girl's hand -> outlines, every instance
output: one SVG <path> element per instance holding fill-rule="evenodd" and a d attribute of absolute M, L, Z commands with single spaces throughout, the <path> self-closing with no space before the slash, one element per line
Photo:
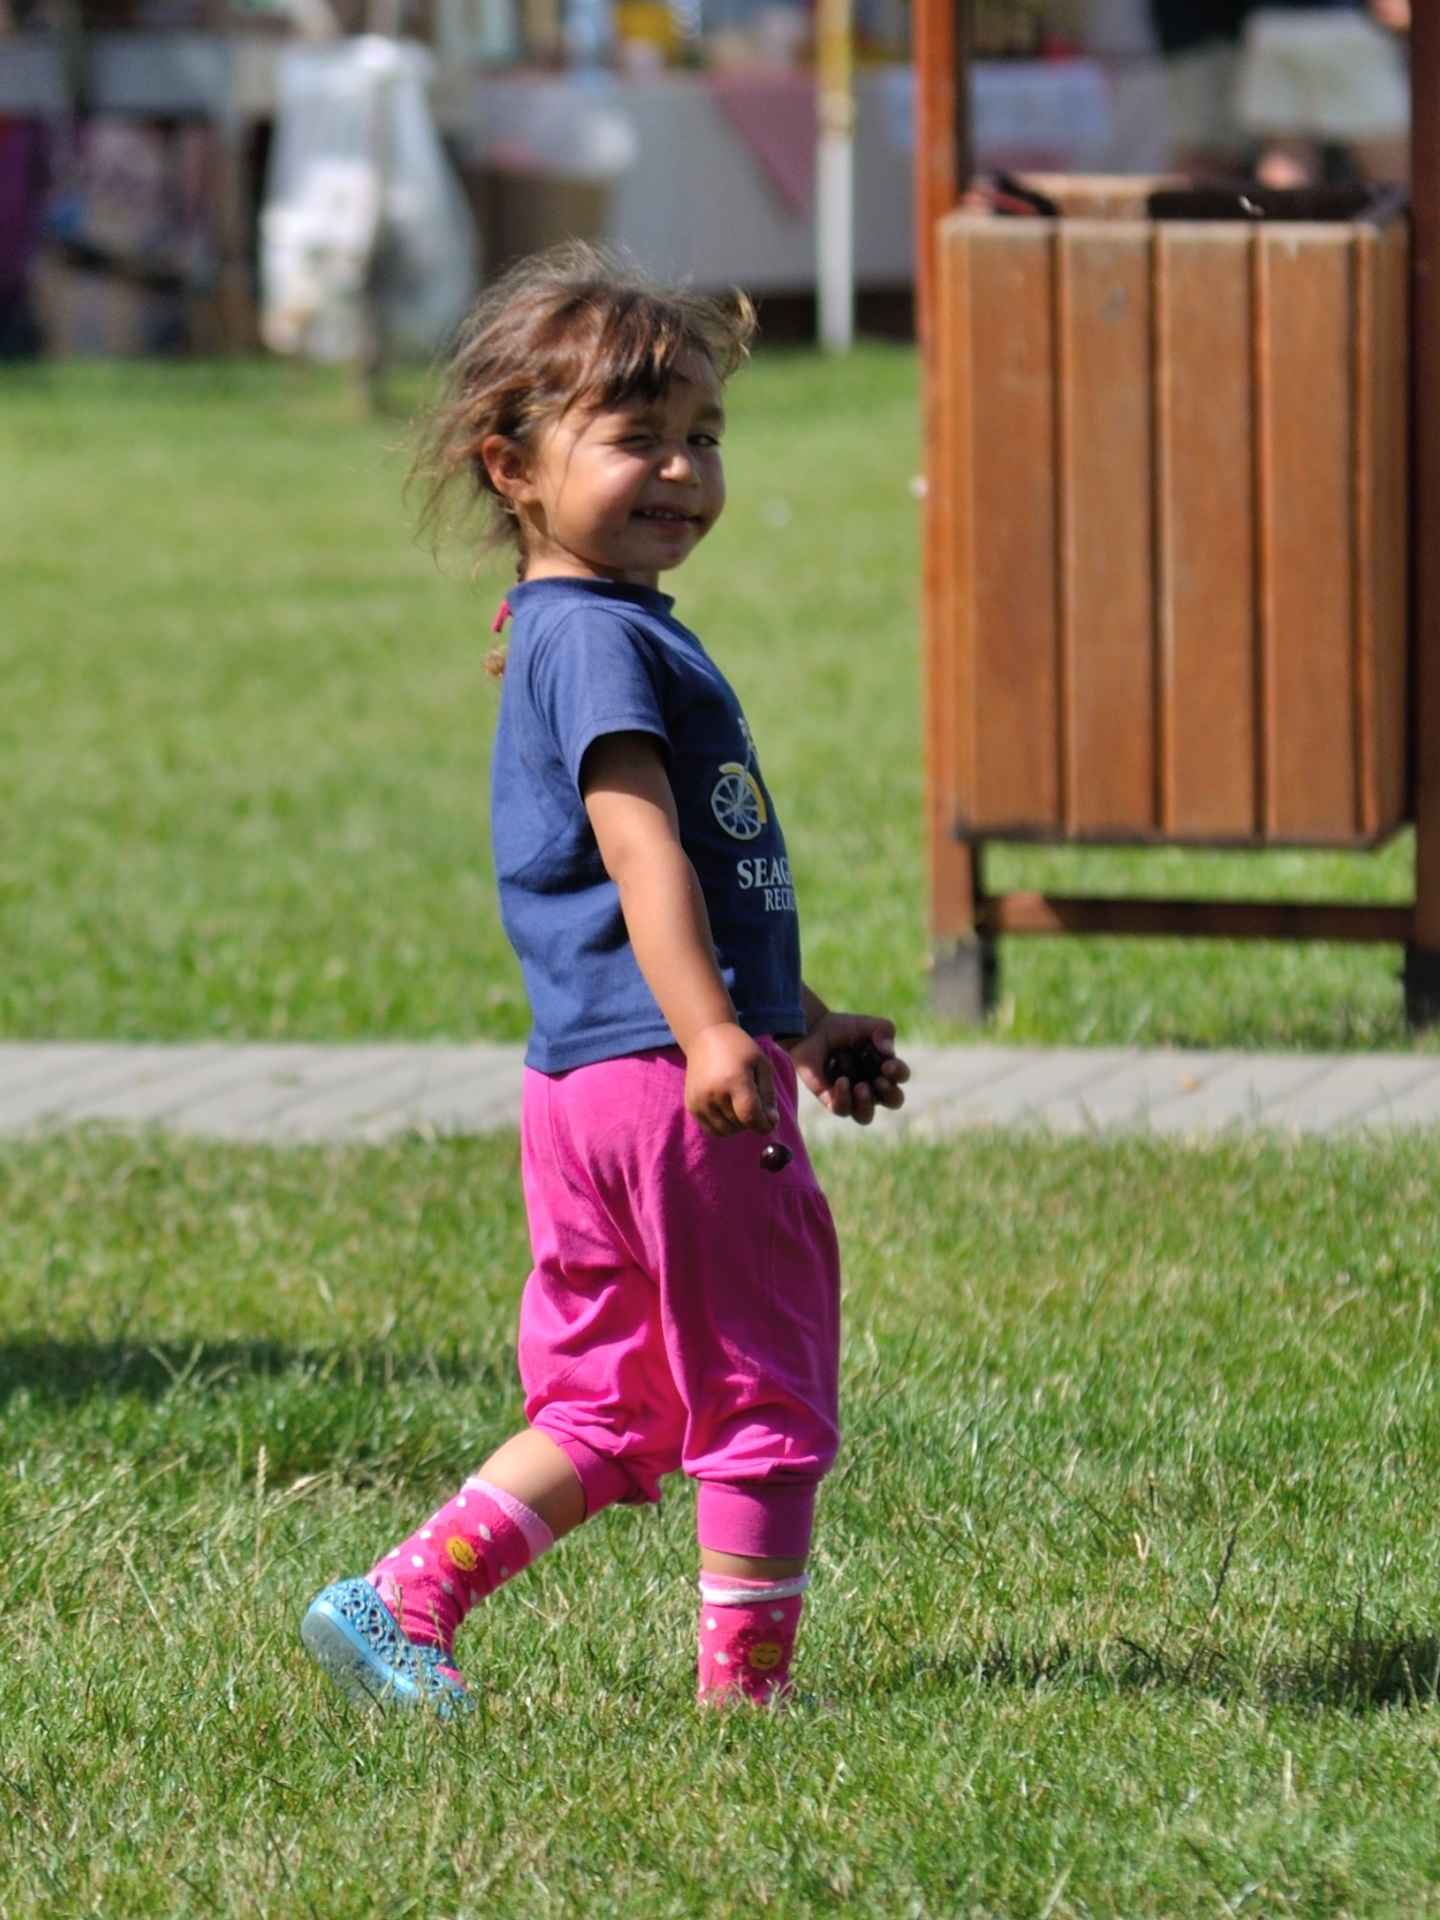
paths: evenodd
<path fill-rule="evenodd" d="M 772 1065 L 762 1049 L 738 1024 L 726 1022 L 706 1027 L 691 1037 L 686 1048 L 685 1102 L 687 1110 L 708 1134 L 722 1139 L 746 1129 L 762 1134 L 773 1132 L 779 1122 Z"/>
<path fill-rule="evenodd" d="M 873 1120 L 877 1105 L 896 1110 L 904 1104 L 903 1083 L 911 1076 L 908 1066 L 894 1054 L 894 1023 L 885 1018 L 824 1010 L 804 1038 L 788 1047 L 800 1078 L 831 1112 L 866 1126 Z M 854 1088 L 843 1076 L 832 1084 L 826 1081 L 824 1069 L 826 1058 L 839 1047 L 857 1048 L 869 1042 L 886 1060 L 874 1087 L 864 1083 Z"/>

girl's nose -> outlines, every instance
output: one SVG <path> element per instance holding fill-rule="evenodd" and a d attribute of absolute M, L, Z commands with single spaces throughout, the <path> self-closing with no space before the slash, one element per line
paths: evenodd
<path fill-rule="evenodd" d="M 666 449 L 660 471 L 663 478 L 687 480 L 694 477 L 698 470 L 692 451 L 686 442 L 676 442 Z"/>

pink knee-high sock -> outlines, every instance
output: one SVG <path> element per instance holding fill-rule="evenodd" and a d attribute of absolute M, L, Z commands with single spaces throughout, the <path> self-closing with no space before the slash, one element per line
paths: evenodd
<path fill-rule="evenodd" d="M 705 1572 L 700 1579 L 701 1602 L 697 1696 L 706 1704 L 732 1697 L 768 1704 L 787 1697 L 793 1690 L 790 1668 L 808 1577 L 804 1574 L 777 1581 L 751 1580 Z"/>
<path fill-rule="evenodd" d="M 450 1653 L 455 1632 L 471 1608 L 554 1544 L 554 1537 L 544 1520 L 521 1501 L 476 1475 L 465 1482 L 460 1492 L 409 1538 L 379 1561 L 367 1576 L 408 1637 L 419 1645 L 437 1645 Z"/>

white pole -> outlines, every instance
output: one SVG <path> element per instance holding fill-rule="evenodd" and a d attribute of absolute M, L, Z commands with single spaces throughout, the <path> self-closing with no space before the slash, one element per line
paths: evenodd
<path fill-rule="evenodd" d="M 816 195 L 817 295 L 819 334 L 821 345 L 829 351 L 845 351 L 854 339 L 854 102 L 851 0 L 817 0 L 818 133 Z"/>

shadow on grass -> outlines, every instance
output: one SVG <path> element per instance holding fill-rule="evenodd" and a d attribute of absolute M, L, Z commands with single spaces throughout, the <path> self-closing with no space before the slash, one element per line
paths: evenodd
<path fill-rule="evenodd" d="M 1186 1692 L 1211 1700 L 1254 1699 L 1309 1711 L 1327 1710 L 1360 1715 L 1404 1707 L 1430 1707 L 1440 1700 L 1440 1640 L 1432 1630 L 1398 1622 L 1384 1631 L 1354 1620 L 1296 1659 L 1252 1663 L 1213 1641 L 1165 1650 L 1121 1638 L 1093 1648 L 1057 1641 L 1023 1646 L 995 1640 L 972 1655 L 953 1653 L 934 1660 L 915 1652 L 893 1676 L 895 1690 L 951 1691 L 969 1682 L 1027 1692 L 1083 1688 L 1113 1693 Z"/>
<path fill-rule="evenodd" d="M 1389 1708 L 1433 1705 L 1440 1696 L 1440 1642 L 1433 1633 L 1399 1626 L 1385 1634 L 1363 1629 L 1334 1636 L 1328 1646 L 1289 1669 L 1279 1668 L 1267 1678 L 1270 1697 L 1358 1712 Z"/>
<path fill-rule="evenodd" d="M 157 1401 L 181 1389 L 197 1394 L 284 1379 L 289 1384 L 324 1386 L 334 1382 L 351 1389 L 425 1383 L 488 1392 L 510 1388 L 515 1365 L 508 1355 L 483 1356 L 455 1349 L 418 1351 L 375 1344 L 359 1347 L 299 1347 L 268 1340 L 220 1340 L 142 1343 L 120 1340 L 45 1340 L 0 1342 L 0 1409 L 23 1392 L 34 1405 L 76 1405 L 103 1394 Z"/>

